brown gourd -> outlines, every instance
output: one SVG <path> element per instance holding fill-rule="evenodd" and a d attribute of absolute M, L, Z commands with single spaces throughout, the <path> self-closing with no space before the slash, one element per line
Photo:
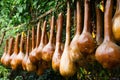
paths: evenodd
<path fill-rule="evenodd" d="M 90 16 L 91 12 L 90 10 L 91 10 L 90 6 L 91 7 L 90 3 L 91 5 L 90 0 L 85 0 L 84 3 L 84 17 L 85 15 L 84 20 L 84 27 L 82 32 L 78 39 L 78 42 L 79 48 L 82 54 L 85 56 L 89 55 L 94 52 L 96 47 L 96 43 L 92 36 L 90 32 L 91 26 L 90 22 L 91 20 L 90 21 L 91 14 Z"/>
<path fill-rule="evenodd" d="M 112 29 L 115 40 L 120 41 L 120 1 L 118 0 L 117 1 L 116 11 L 113 18 L 113 24 Z"/>
<path fill-rule="evenodd" d="M 18 67 L 17 63 L 16 58 L 19 52 L 19 46 L 20 38 L 20 34 L 17 34 L 15 41 L 15 45 L 14 43 L 15 47 L 14 45 L 14 51 L 12 55 L 10 56 L 11 60 L 10 65 L 11 63 L 11 68 L 14 70 L 18 68 Z"/>
<path fill-rule="evenodd" d="M 26 51 L 24 59 L 22 61 L 22 66 L 23 70 L 26 70 L 26 64 L 29 54 L 28 56 L 30 49 L 30 31 L 28 31 L 26 43 Z"/>
<path fill-rule="evenodd" d="M 42 51 L 44 47 L 45 46 L 47 41 L 45 40 L 46 30 L 46 21 L 44 21 L 43 26 L 41 38 L 41 40 L 36 52 L 36 56 L 37 60 L 41 60 L 42 58 Z"/>
<path fill-rule="evenodd" d="M 30 53 L 29 49 L 28 50 L 28 57 L 26 63 L 26 70 L 29 72 L 35 71 L 37 67 L 35 64 L 36 63 L 31 62 L 30 58 L 29 57 L 31 53 L 33 51 L 35 47 L 35 31 L 34 33 L 35 30 L 33 26 L 32 29 L 32 50 Z M 29 46 L 27 47 L 29 48 Z M 30 43 L 29 42 L 29 44 L 30 44 Z"/>
<path fill-rule="evenodd" d="M 96 8 L 96 28 L 97 26 L 96 33 L 96 39 L 97 45 L 100 45 L 102 43 L 103 39 L 103 34 L 102 36 L 103 32 L 104 20 L 103 21 L 104 17 L 103 19 L 103 14 L 101 10 L 97 7 Z M 98 5 L 96 2 L 96 7 Z"/>
<path fill-rule="evenodd" d="M 37 33 L 36 46 L 31 52 L 29 56 L 31 62 L 33 63 L 37 63 L 38 61 L 36 58 L 36 51 L 39 45 L 41 36 L 40 31 L 40 22 L 38 22 L 37 29 Z M 34 33 L 33 36 L 34 38 Z"/>
<path fill-rule="evenodd" d="M 56 21 L 56 27 L 55 25 L 56 31 L 57 33 L 58 29 L 57 31 L 58 27 L 58 18 Z M 60 44 L 61 47 L 62 52 L 64 49 L 64 44 L 61 40 L 61 46 Z M 56 34 L 56 36 L 57 36 L 57 35 Z M 56 43 L 55 42 L 55 44 L 56 44 Z"/>
<path fill-rule="evenodd" d="M 6 55 L 7 53 L 8 55 L 8 40 L 7 38 L 6 42 L 3 55 L 2 55 L 1 59 L 1 63 L 4 64 L 4 59 Z"/>
<path fill-rule="evenodd" d="M 103 42 L 97 49 L 95 55 L 97 61 L 101 64 L 103 64 L 101 65 L 105 68 L 111 69 L 112 68 L 118 67 L 118 66 L 120 63 L 120 47 L 114 43 L 113 39 L 112 26 L 112 16 L 113 4 L 113 0 L 107 0 L 106 3 L 104 17 L 104 38 Z"/>
<path fill-rule="evenodd" d="M 54 53 L 52 59 L 52 67 L 54 71 L 59 71 L 60 62 L 61 56 L 63 52 L 62 47 L 61 49 L 61 45 L 62 41 L 61 42 L 62 38 L 62 32 L 63 20 L 63 16 L 61 12 L 58 16 L 58 21 L 57 25 L 58 23 L 57 30 L 56 41 L 56 45 Z"/>
<path fill-rule="evenodd" d="M 52 57 L 55 50 L 55 46 L 53 38 L 54 38 L 54 16 L 52 16 L 51 25 L 50 29 L 51 27 L 50 32 L 50 36 L 48 44 L 43 48 L 42 53 L 42 59 L 46 61 L 52 61 Z"/>
<path fill-rule="evenodd" d="M 12 47 L 13 49 L 14 42 L 14 38 L 13 37 L 9 39 L 8 49 L 8 53 L 5 55 L 4 59 L 4 63 L 3 64 L 8 67 L 10 67 L 10 57 L 13 52 Z"/>
<path fill-rule="evenodd" d="M 70 22 L 71 18 L 70 14 L 71 16 L 70 8 L 70 4 L 68 0 L 67 5 L 67 16 L 66 20 L 67 18 L 66 23 L 66 38 L 65 45 L 63 53 L 61 57 L 60 63 L 60 67 L 59 71 L 60 69 L 60 74 L 63 76 L 68 77 L 73 76 L 76 72 L 76 67 L 74 63 L 74 61 L 73 63 L 71 59 L 70 58 L 70 49 L 71 51 L 70 46 Z"/>
<path fill-rule="evenodd" d="M 76 31 L 75 35 L 70 44 L 71 51 L 70 54 L 71 60 L 75 62 L 77 61 L 78 62 L 82 57 L 82 55 L 79 48 L 78 41 L 78 37 L 80 36 L 82 29 L 82 18 L 81 9 L 81 5 L 80 1 L 77 1 L 77 6 L 76 4 L 77 10 L 77 24 Z"/>
<path fill-rule="evenodd" d="M 20 69 L 22 66 L 22 60 L 23 60 L 25 55 L 24 50 L 24 46 L 25 42 L 24 41 L 24 37 L 22 33 L 21 37 L 20 46 L 20 50 L 18 54 L 15 59 L 17 63 L 17 64 L 19 67 Z"/>

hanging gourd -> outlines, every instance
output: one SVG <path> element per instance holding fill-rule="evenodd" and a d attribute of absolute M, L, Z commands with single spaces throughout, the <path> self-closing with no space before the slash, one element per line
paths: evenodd
<path fill-rule="evenodd" d="M 71 51 L 70 46 L 70 23 L 71 17 L 70 4 L 68 0 L 67 2 L 67 12 L 66 25 L 66 38 L 65 45 L 63 53 L 61 57 L 60 64 L 60 69 L 59 70 L 61 75 L 66 77 L 73 76 L 76 72 L 76 68 L 75 64 L 70 58 L 70 49 Z"/>
<path fill-rule="evenodd" d="M 35 64 L 36 63 L 39 61 L 36 59 L 37 54 L 36 56 L 36 51 L 40 43 L 41 34 L 40 31 L 41 33 L 40 28 L 40 22 L 38 22 L 37 31 L 37 37 L 36 42 L 36 46 L 31 52 L 29 56 L 31 62 Z M 33 38 L 35 36 L 33 33 Z"/>
<path fill-rule="evenodd" d="M 77 25 L 74 37 L 71 42 L 70 45 L 71 50 L 70 55 L 72 61 L 76 62 L 77 60 L 77 62 L 83 57 L 80 51 L 79 46 L 81 45 L 78 45 L 78 37 L 80 36 L 82 29 L 82 16 L 81 5 L 80 1 L 77 1 L 77 6 L 76 4 L 77 10 L 77 19 L 76 17 L 77 21 L 77 23 L 76 27 Z"/>
<path fill-rule="evenodd" d="M 14 51 L 12 55 L 10 56 L 11 60 L 10 65 L 11 63 L 11 68 L 14 70 L 18 68 L 18 64 L 17 63 L 16 58 L 19 52 L 19 48 L 20 36 L 21 38 L 20 34 L 17 34 L 15 42 L 14 46 L 15 44 L 14 49 Z"/>
<path fill-rule="evenodd" d="M 13 37 L 9 39 L 8 49 L 8 53 L 5 55 L 4 59 L 4 63 L 3 64 L 8 67 L 10 67 L 10 60 L 11 58 L 10 57 L 13 52 L 13 49 L 14 45 L 13 47 L 14 43 L 14 38 Z"/>
<path fill-rule="evenodd" d="M 55 46 L 54 42 L 53 38 L 54 40 L 54 24 L 55 20 L 54 22 L 54 16 L 52 16 L 51 25 L 50 29 L 51 27 L 50 31 L 50 36 L 48 44 L 43 48 L 42 53 L 42 59 L 46 61 L 52 61 L 52 57 L 55 50 Z"/>
<path fill-rule="evenodd" d="M 88 56 L 94 52 L 96 48 L 96 42 L 93 38 L 91 34 L 90 29 L 92 28 L 90 23 L 91 19 L 90 21 L 91 17 L 90 19 L 91 15 L 90 16 L 91 12 L 91 8 L 89 7 L 91 7 L 90 3 L 91 5 L 90 0 L 85 0 L 84 3 L 84 17 L 85 15 L 84 20 L 84 27 L 82 32 L 78 39 L 78 42 L 79 48 L 81 52 L 84 56 Z"/>
<path fill-rule="evenodd" d="M 120 0 L 117 0 L 116 12 L 115 13 L 113 19 L 113 24 L 112 29 L 115 40 L 120 41 Z"/>
<path fill-rule="evenodd" d="M 62 37 L 62 33 L 63 19 L 63 15 L 61 12 L 58 16 L 58 17 L 57 21 L 58 19 L 57 25 L 58 23 L 57 27 L 57 31 L 56 40 L 56 45 L 54 53 L 52 59 L 52 67 L 54 71 L 59 71 L 60 62 L 61 56 L 63 52 L 62 48 L 61 50 Z"/>
<path fill-rule="evenodd" d="M 113 68 L 118 67 L 118 66 L 120 63 L 120 47 L 119 46 L 114 43 L 116 42 L 113 42 L 112 26 L 112 16 L 113 4 L 113 0 L 107 0 L 106 3 L 104 17 L 104 38 L 103 42 L 97 49 L 95 55 L 97 61 L 101 64 L 103 64 L 101 65 L 105 68 L 109 68 L 109 69 Z"/>

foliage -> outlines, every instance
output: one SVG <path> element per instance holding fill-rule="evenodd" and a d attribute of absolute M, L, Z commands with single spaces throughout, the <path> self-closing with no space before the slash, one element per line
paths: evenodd
<path fill-rule="evenodd" d="M 7 76 L 9 75 L 9 69 L 7 69 L 3 66 L 0 64 L 0 80 L 8 80 Z"/>

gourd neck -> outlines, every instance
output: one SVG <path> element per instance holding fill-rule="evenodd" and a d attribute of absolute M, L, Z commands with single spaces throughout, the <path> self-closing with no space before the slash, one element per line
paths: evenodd
<path fill-rule="evenodd" d="M 53 43 L 54 39 L 53 41 L 54 35 L 54 23 L 55 25 L 54 20 L 54 16 L 52 16 L 51 28 L 50 26 L 51 30 L 50 28 L 50 36 L 49 43 Z"/>
<path fill-rule="evenodd" d="M 6 41 L 5 49 L 5 53 L 7 53 L 8 49 L 8 38 Z"/>
<path fill-rule="evenodd" d="M 14 38 L 10 38 L 8 48 L 8 54 L 11 55 L 12 54 L 12 50 L 13 46 L 12 46 L 14 43 Z"/>
<path fill-rule="evenodd" d="M 26 45 L 26 54 L 27 56 L 29 52 L 29 48 L 30 44 L 29 46 L 30 42 L 29 44 L 30 40 L 30 31 L 28 31 L 28 33 Z"/>
<path fill-rule="evenodd" d="M 36 28 L 32 27 L 32 51 L 35 47 L 35 29 Z"/>
<path fill-rule="evenodd" d="M 14 51 L 17 55 L 19 51 L 18 47 L 19 49 L 19 46 L 18 46 L 20 38 L 20 34 L 17 34 L 15 41 Z"/>
<path fill-rule="evenodd" d="M 80 34 L 82 30 L 81 27 L 82 29 L 82 14 L 80 1 L 77 1 L 77 25 L 76 30 L 76 34 L 80 35 Z"/>
<path fill-rule="evenodd" d="M 108 41 L 112 40 L 112 34 L 113 36 L 112 31 L 112 16 L 113 4 L 113 0 L 107 0 L 105 10 L 104 20 L 105 18 L 104 23 L 104 38 L 105 36 L 104 41 Z"/>
<path fill-rule="evenodd" d="M 96 7 L 96 22 L 97 30 L 96 37 L 96 41 L 99 42 L 101 40 L 103 32 L 103 27 L 104 21 L 103 23 L 102 13 L 99 8 Z"/>
<path fill-rule="evenodd" d="M 60 42 L 59 43 L 61 42 L 62 34 L 63 21 L 63 16 L 61 12 L 58 17 L 58 21 L 57 25 L 58 23 L 57 28 L 57 33 L 56 38 L 56 42 Z"/>
<path fill-rule="evenodd" d="M 40 43 L 45 44 L 45 40 L 43 39 L 45 39 L 46 31 L 46 21 L 44 21 L 42 30 L 42 34 Z"/>
<path fill-rule="evenodd" d="M 90 30 L 90 14 L 91 16 L 90 11 L 90 1 L 89 0 L 85 0 L 84 6 L 85 6 L 84 10 L 85 8 L 84 13 L 84 25 L 83 32 L 89 32 Z"/>
<path fill-rule="evenodd" d="M 20 44 L 20 51 L 23 52 L 24 47 L 23 46 L 24 42 L 23 38 L 24 38 L 22 34 Z"/>
<path fill-rule="evenodd" d="M 66 25 L 66 36 L 65 47 L 68 47 L 70 43 L 70 21 L 71 19 L 70 14 L 71 16 L 70 8 L 70 4 L 68 0 L 67 5 L 67 12 Z"/>
<path fill-rule="evenodd" d="M 40 22 L 38 22 L 37 29 L 37 36 L 36 43 L 36 47 L 38 47 L 40 43 L 41 33 L 40 26 Z"/>

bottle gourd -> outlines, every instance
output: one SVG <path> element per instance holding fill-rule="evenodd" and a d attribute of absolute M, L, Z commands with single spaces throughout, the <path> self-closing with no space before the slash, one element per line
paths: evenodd
<path fill-rule="evenodd" d="M 60 64 L 60 74 L 63 76 L 68 77 L 73 76 L 76 72 L 76 67 L 74 63 L 74 62 L 71 61 L 70 56 L 70 49 L 71 51 L 70 46 L 70 25 L 71 15 L 70 8 L 70 4 L 71 3 L 67 2 L 67 16 L 66 20 L 67 18 L 66 23 L 66 38 L 65 45 L 63 53 L 61 57 Z"/>
<path fill-rule="evenodd" d="M 79 48 L 82 54 L 86 56 L 88 56 L 94 52 L 96 47 L 96 42 L 93 38 L 90 32 L 91 26 L 90 22 L 91 20 L 90 21 L 91 14 L 90 16 L 91 12 L 90 10 L 91 10 L 90 6 L 91 7 L 90 3 L 91 5 L 90 0 L 85 0 L 84 3 L 84 17 L 85 15 L 84 20 L 84 27 L 82 32 L 80 36 L 79 37 L 78 42 Z"/>
<path fill-rule="evenodd" d="M 120 41 L 120 0 L 117 0 L 116 12 L 115 13 L 113 19 L 113 24 L 112 29 L 115 40 Z"/>
<path fill-rule="evenodd" d="M 62 37 L 62 33 L 63 19 L 63 15 L 61 12 L 58 16 L 58 20 L 57 25 L 58 23 L 57 30 L 56 41 L 56 45 L 54 53 L 52 59 L 52 67 L 54 71 L 59 71 L 60 62 L 61 56 L 63 52 L 62 48 L 61 50 Z"/>
<path fill-rule="evenodd" d="M 118 66 L 120 63 L 120 47 L 113 42 L 112 26 L 112 16 L 113 4 L 113 0 L 107 0 L 106 3 L 104 17 L 104 40 L 102 44 L 97 48 L 95 55 L 97 61 L 101 64 L 103 64 L 101 65 L 105 68 L 111 69 L 112 68 L 118 67 Z"/>
<path fill-rule="evenodd" d="M 42 59 L 46 61 L 52 61 L 52 57 L 55 50 L 55 46 L 53 38 L 54 38 L 54 24 L 55 20 L 54 22 L 54 16 L 52 16 L 51 25 L 50 29 L 51 27 L 50 32 L 50 36 L 48 44 L 43 48 L 42 53 Z"/>
<path fill-rule="evenodd" d="M 80 51 L 78 43 L 78 37 L 79 37 L 82 30 L 82 18 L 81 5 L 80 1 L 77 1 L 77 7 L 76 5 L 77 9 L 77 25 L 76 29 L 75 33 L 76 31 L 75 35 L 70 44 L 71 51 L 70 54 L 71 60 L 75 62 L 77 61 L 78 62 L 82 57 L 82 53 Z"/>
<path fill-rule="evenodd" d="M 10 65 L 11 63 L 11 68 L 14 70 L 18 68 L 18 66 L 16 58 L 19 52 L 19 48 L 20 36 L 21 38 L 20 34 L 17 34 L 15 42 L 14 46 L 15 44 L 14 49 L 14 51 L 12 55 L 10 56 L 11 60 Z"/>
<path fill-rule="evenodd" d="M 37 37 L 36 42 L 36 46 L 31 52 L 29 56 L 31 62 L 33 63 L 37 63 L 38 61 L 36 58 L 36 51 L 38 47 L 40 42 L 40 36 L 41 38 L 40 34 L 41 36 L 40 31 L 40 22 L 38 22 L 37 31 Z M 33 32 L 33 36 L 34 38 L 34 34 Z"/>
<path fill-rule="evenodd" d="M 13 49 L 14 39 L 13 37 L 9 39 L 8 52 L 5 56 L 4 61 L 4 63 L 3 63 L 5 66 L 10 67 L 10 57 L 13 52 L 12 47 Z"/>

